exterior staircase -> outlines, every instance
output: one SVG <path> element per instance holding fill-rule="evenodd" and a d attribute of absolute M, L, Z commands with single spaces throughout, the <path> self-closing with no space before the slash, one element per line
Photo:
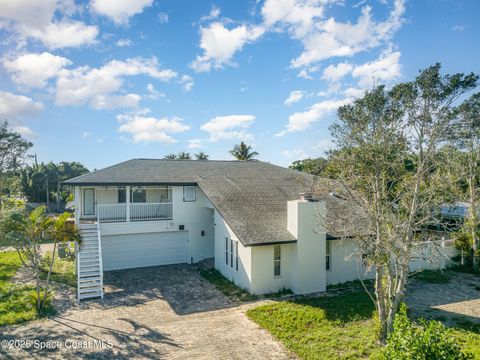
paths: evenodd
<path fill-rule="evenodd" d="M 80 227 L 80 232 L 82 240 L 77 252 L 76 261 L 77 259 L 77 296 L 79 302 L 84 299 L 100 297 L 103 302 L 103 270 L 100 233 L 97 222 L 91 224 L 82 224 Z"/>

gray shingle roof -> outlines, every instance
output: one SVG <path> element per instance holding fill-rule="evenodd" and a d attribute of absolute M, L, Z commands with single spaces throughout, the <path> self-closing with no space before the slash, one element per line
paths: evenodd
<path fill-rule="evenodd" d="M 64 184 L 73 185 L 112 185 L 125 184 L 136 185 L 159 184 L 197 184 L 202 190 L 232 229 L 242 243 L 247 246 L 296 241 L 295 237 L 287 230 L 287 201 L 298 199 L 301 192 L 313 190 L 316 179 L 314 176 L 258 161 L 217 161 L 138 159 L 133 159 L 128 161 L 68 180 Z M 334 209 L 348 210 L 348 204 L 339 204 L 334 197 L 323 194 L 329 208 L 329 204 Z M 326 229 L 334 236 L 339 232 L 334 229 Z"/>

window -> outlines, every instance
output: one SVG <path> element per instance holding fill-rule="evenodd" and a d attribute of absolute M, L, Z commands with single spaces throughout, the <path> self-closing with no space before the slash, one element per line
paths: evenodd
<path fill-rule="evenodd" d="M 126 189 L 118 189 L 118 203 L 126 203 Z"/>
<path fill-rule="evenodd" d="M 191 202 L 196 201 L 196 187 L 194 186 L 185 186 L 183 187 L 184 193 L 184 202 Z"/>
<path fill-rule="evenodd" d="M 234 249 L 234 241 L 232 240 L 230 240 L 230 265 L 232 269 L 233 267 L 233 261 L 234 253 L 233 255 Z"/>
<path fill-rule="evenodd" d="M 238 271 L 239 264 L 238 247 L 238 241 L 236 241 L 235 244 L 235 270 Z"/>
<path fill-rule="evenodd" d="M 275 245 L 274 248 L 274 276 L 276 277 L 280 277 L 281 275 L 281 246 L 279 245 Z"/>
<path fill-rule="evenodd" d="M 172 201 L 171 194 L 171 187 L 167 187 L 169 188 L 163 188 L 159 190 L 160 196 L 159 202 L 162 203 L 169 203 Z"/>
<path fill-rule="evenodd" d="M 136 188 L 131 190 L 131 202 L 134 203 L 146 203 L 146 190 L 142 188 Z"/>
<path fill-rule="evenodd" d="M 326 240 L 326 270 L 331 270 L 331 241 Z"/>
<path fill-rule="evenodd" d="M 227 266 L 228 264 L 229 255 L 228 253 L 229 251 L 228 250 L 229 240 L 226 236 L 225 241 L 225 262 Z"/>

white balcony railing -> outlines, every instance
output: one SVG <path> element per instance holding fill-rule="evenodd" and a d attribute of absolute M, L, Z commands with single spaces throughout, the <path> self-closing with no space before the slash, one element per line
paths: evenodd
<path fill-rule="evenodd" d="M 127 217 L 126 216 L 126 204 L 122 203 L 118 204 L 100 204 L 96 206 L 97 216 L 98 222 L 119 222 L 126 221 Z"/>
<path fill-rule="evenodd" d="M 130 203 L 129 208 L 130 211 L 127 211 L 127 204 L 123 203 L 119 204 L 99 204 L 96 206 L 97 218 L 98 222 L 117 222 L 134 221 L 155 220 L 172 219 L 172 203 Z"/>
<path fill-rule="evenodd" d="M 130 203 L 130 217 L 131 221 L 151 220 L 170 219 L 172 218 L 172 203 Z"/>

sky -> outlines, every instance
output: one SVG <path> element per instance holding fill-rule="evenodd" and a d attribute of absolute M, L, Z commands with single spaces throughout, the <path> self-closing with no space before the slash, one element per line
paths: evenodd
<path fill-rule="evenodd" d="M 284 166 L 298 159 L 322 156 L 333 146 L 329 130 L 339 106 L 349 103 L 377 84 L 393 84 L 414 79 L 419 70 L 441 61 L 444 73 L 467 72 L 480 73 L 480 21 L 480 0 L 226 0 L 222 1 L 184 0 L 0 0 L 0 119 L 8 120 L 11 127 L 34 143 L 31 152 L 37 154 L 38 161 L 79 161 L 91 169 L 97 169 L 133 158 L 161 158 L 168 153 L 204 151 L 212 159 L 230 159 L 229 150 L 241 140 L 251 144 L 261 160 Z"/>

